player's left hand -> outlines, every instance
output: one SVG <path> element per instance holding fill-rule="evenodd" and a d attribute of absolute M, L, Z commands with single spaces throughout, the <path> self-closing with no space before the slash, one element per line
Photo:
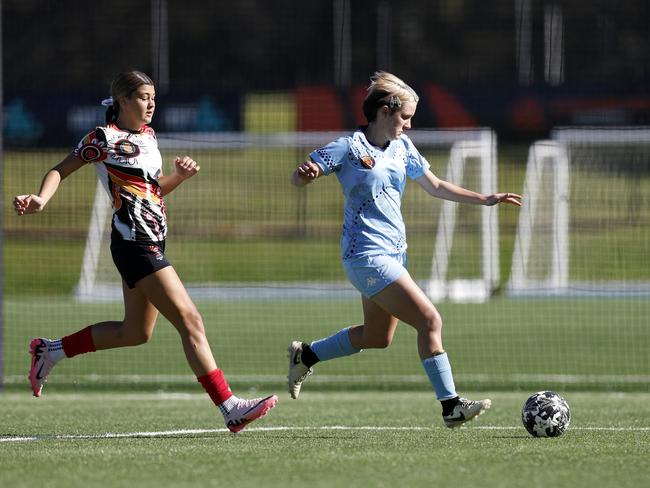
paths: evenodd
<path fill-rule="evenodd" d="M 181 157 L 175 157 L 175 170 L 178 175 L 183 179 L 189 178 L 193 176 L 200 170 L 200 166 L 191 158 L 188 156 Z"/>
<path fill-rule="evenodd" d="M 522 204 L 521 202 L 522 196 L 518 194 L 512 193 L 497 193 L 489 196 L 485 204 L 490 207 L 499 203 L 505 203 L 517 206 L 521 206 Z"/>

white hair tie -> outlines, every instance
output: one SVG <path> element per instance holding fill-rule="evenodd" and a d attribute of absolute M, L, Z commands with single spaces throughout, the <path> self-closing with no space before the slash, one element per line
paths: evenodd
<path fill-rule="evenodd" d="M 114 101 L 112 97 L 109 97 L 101 101 L 101 105 L 106 107 L 111 106 L 114 104 Z"/>

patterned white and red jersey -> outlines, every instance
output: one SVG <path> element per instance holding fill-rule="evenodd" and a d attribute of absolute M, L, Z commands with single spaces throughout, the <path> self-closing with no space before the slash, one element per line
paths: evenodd
<path fill-rule="evenodd" d="M 146 125 L 138 132 L 124 130 L 112 123 L 106 126 L 98 127 L 83 138 L 74 151 L 75 156 L 85 162 L 94 164 L 99 178 L 112 201 L 113 213 L 112 226 L 124 240 L 150 241 L 157 242 L 165 240 L 167 232 L 167 218 L 158 180 L 162 171 L 162 159 L 158 146 L 154 130 Z"/>

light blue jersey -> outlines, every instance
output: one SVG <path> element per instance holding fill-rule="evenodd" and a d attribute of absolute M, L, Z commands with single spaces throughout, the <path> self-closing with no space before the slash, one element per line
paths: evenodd
<path fill-rule="evenodd" d="M 391 141 L 387 147 L 382 149 L 372 145 L 366 138 L 362 130 L 357 130 L 350 135 L 342 137 L 311 153 L 310 158 L 318 164 L 324 176 L 336 172 L 345 198 L 344 219 L 341 244 L 343 261 L 364 257 L 382 255 L 394 256 L 404 253 L 407 247 L 404 221 L 401 212 L 401 201 L 407 177 L 415 179 L 423 175 L 430 165 L 406 135 L 401 135 L 400 139 Z"/>

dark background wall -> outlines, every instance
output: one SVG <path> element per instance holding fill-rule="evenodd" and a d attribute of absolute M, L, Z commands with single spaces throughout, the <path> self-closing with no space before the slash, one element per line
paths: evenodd
<path fill-rule="evenodd" d="M 340 109 L 332 119 L 332 129 L 344 129 L 358 122 L 357 95 L 375 69 L 391 70 L 413 85 L 423 98 L 416 122 L 419 127 L 446 127 L 460 125 L 492 126 L 505 139 L 542 137 L 556 124 L 650 124 L 650 2 L 639 0 L 616 2 L 604 0 L 461 0 L 419 1 L 321 0 L 317 1 L 273 0 L 206 1 L 196 0 L 116 0 L 107 2 L 3 0 L 2 7 L 5 142 L 9 145 L 66 145 L 77 140 L 79 128 L 92 111 L 76 110 L 94 106 L 107 94 L 111 76 L 124 69 L 139 68 L 155 76 L 161 106 L 202 107 L 218 118 L 209 123 L 172 123 L 169 118 L 156 119 L 157 130 L 244 130 L 242 106 L 249 93 L 268 92 L 298 93 L 305 88 L 319 88 L 301 102 L 298 129 L 323 126 L 300 121 L 319 117 L 319 92 L 333 95 L 320 105 L 335 103 Z M 79 124 L 70 122 L 76 112 Z"/>

